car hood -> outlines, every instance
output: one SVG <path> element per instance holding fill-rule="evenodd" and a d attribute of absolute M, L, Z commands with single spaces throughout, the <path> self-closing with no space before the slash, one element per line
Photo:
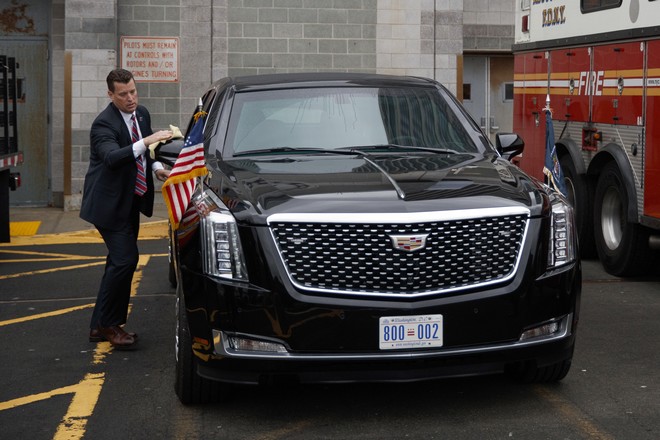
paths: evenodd
<path fill-rule="evenodd" d="M 264 225 L 268 216 L 277 213 L 406 213 L 516 206 L 526 206 L 532 215 L 538 215 L 544 194 L 540 185 L 508 162 L 495 155 L 456 154 L 410 155 L 321 156 L 285 155 L 208 161 L 212 177 L 208 184 L 231 210 L 239 221 Z"/>

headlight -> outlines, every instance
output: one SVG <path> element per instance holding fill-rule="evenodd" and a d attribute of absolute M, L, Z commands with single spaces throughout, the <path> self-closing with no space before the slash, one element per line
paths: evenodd
<path fill-rule="evenodd" d="M 575 241 L 575 229 L 573 208 L 562 198 L 553 193 L 551 196 L 551 205 L 550 238 L 548 260 L 548 269 L 552 269 L 574 261 L 576 256 Z"/>
<path fill-rule="evenodd" d="M 203 269 L 205 274 L 217 277 L 244 281 L 248 279 L 236 221 L 233 216 L 218 197 L 210 191 L 206 190 L 194 198 L 193 201 L 200 215 L 203 259 Z"/>

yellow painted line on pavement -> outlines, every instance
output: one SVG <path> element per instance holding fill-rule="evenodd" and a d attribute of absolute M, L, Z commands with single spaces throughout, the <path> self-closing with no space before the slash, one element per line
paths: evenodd
<path fill-rule="evenodd" d="M 0 247 L 28 246 L 33 245 L 46 245 L 59 244 L 82 243 L 104 243 L 99 233 L 94 229 L 85 230 L 50 234 L 44 234 L 29 236 L 11 236 L 11 242 L 0 245 Z"/>
<path fill-rule="evenodd" d="M 88 418 L 92 414 L 100 395 L 105 378 L 104 373 L 88 373 L 80 383 L 46 392 L 23 397 L 4 402 L 0 402 L 0 411 L 6 410 L 48 399 L 58 395 L 73 394 L 73 398 L 65 416 L 57 429 L 54 440 L 66 439 L 71 440 L 83 438 Z"/>
<path fill-rule="evenodd" d="M 137 267 L 132 279 L 130 296 L 133 297 L 137 294 L 137 291 L 143 275 L 143 270 L 146 266 L 150 260 L 151 255 L 140 255 L 139 258 Z M 130 315 L 130 309 L 129 312 Z"/>
<path fill-rule="evenodd" d="M 54 440 L 72 440 L 81 439 L 85 436 L 88 419 L 92 416 L 102 390 L 105 379 L 105 373 L 88 373 L 79 384 L 56 389 L 51 391 L 22 397 L 4 402 L 0 402 L 0 411 L 6 410 L 48 399 L 54 396 L 66 394 L 73 394 L 73 398 L 66 413 L 57 429 Z M 94 307 L 94 303 L 82 305 L 8 320 L 0 321 L 0 327 L 61 315 L 80 310 Z M 132 298 L 137 295 L 139 285 L 143 276 L 143 271 L 152 257 L 166 257 L 167 253 L 161 254 L 150 254 L 140 255 L 137 267 L 133 277 L 130 294 Z M 95 257 L 104 259 L 103 261 L 38 271 L 27 272 L 2 276 L 1 279 L 54 272 L 64 270 L 69 270 L 105 264 L 105 257 Z M 110 342 L 104 341 L 96 344 L 92 361 L 92 365 L 98 365 L 103 363 L 106 356 L 113 351 Z M 51 257 L 61 256 L 63 261 L 72 259 L 70 255 L 64 254 L 50 254 Z M 26 259 L 20 261 L 31 262 L 35 260 Z M 129 304 L 129 316 L 131 311 L 131 304 Z"/>
<path fill-rule="evenodd" d="M 4 402 L 0 402 L 0 411 L 8 410 L 14 408 L 48 399 L 58 395 L 69 394 L 75 393 L 75 385 L 73 385 L 46 392 L 18 398 Z"/>
<path fill-rule="evenodd" d="M 105 257 L 82 255 L 57 253 L 43 252 L 19 250 L 0 249 L 0 254 L 32 256 L 37 257 L 43 257 L 41 258 L 17 258 L 12 260 L 0 259 L 0 263 L 40 262 L 55 261 L 80 260 L 97 260 Z"/>
<path fill-rule="evenodd" d="M 59 309 L 54 311 L 18 318 L 2 321 L 0 321 L 0 327 L 6 326 L 8 325 L 17 324 L 34 320 L 57 316 L 76 311 L 94 307 L 94 304 L 84 304 L 86 305 L 77 306 L 63 309 Z"/>
<path fill-rule="evenodd" d="M 263 434 L 255 438 L 255 440 L 277 440 L 291 436 L 293 434 L 300 433 L 313 424 L 313 420 L 302 420 L 288 424 L 286 427 L 285 427 L 274 430 Z"/>
<path fill-rule="evenodd" d="M 554 406 L 572 426 L 576 426 L 580 431 L 586 435 L 586 438 L 593 440 L 616 440 L 613 436 L 599 428 L 590 417 L 589 417 L 576 406 L 567 400 L 562 398 L 560 395 L 541 385 L 534 386 L 535 393 Z"/>
<path fill-rule="evenodd" d="M 6 410 L 48 399 L 59 395 L 70 394 L 74 394 L 74 401 L 76 400 L 75 395 L 81 394 L 85 396 L 77 401 L 88 405 L 80 405 L 74 409 L 82 413 L 87 409 L 90 403 L 96 404 L 96 400 L 90 399 L 94 394 L 97 388 L 100 394 L 100 387 L 104 380 L 104 373 L 92 374 L 91 373 L 86 375 L 84 379 L 78 384 L 60 388 L 46 392 L 23 397 L 3 402 L 0 402 L 0 411 Z M 98 392 L 96 397 L 98 398 Z"/>
<path fill-rule="evenodd" d="M 11 236 L 11 242 L 0 244 L 0 248 L 35 245 L 48 245 L 59 244 L 82 243 L 104 243 L 97 230 L 93 229 L 88 230 L 51 234 L 46 234 L 27 236 Z M 163 239 L 168 237 L 168 220 L 161 220 L 159 221 L 143 223 L 140 226 L 139 240 Z"/>
<path fill-rule="evenodd" d="M 104 373 L 88 373 L 80 383 L 66 414 L 59 426 L 53 439 L 56 440 L 69 440 L 82 439 L 85 433 L 85 430 L 88 419 L 92 414 L 97 403 L 104 383 Z"/>
<path fill-rule="evenodd" d="M 55 272 L 67 270 L 71 270 L 94 266 L 105 265 L 105 257 L 102 261 L 97 262 L 77 265 L 48 269 L 11 274 L 5 275 L 0 276 L 0 280 L 16 278 L 33 275 L 37 275 Z"/>
<path fill-rule="evenodd" d="M 98 365 L 104 363 L 105 357 L 112 352 L 112 345 L 106 341 L 101 341 L 103 342 L 98 342 L 96 348 L 94 352 L 92 363 L 94 365 Z"/>
<path fill-rule="evenodd" d="M 54 257 L 47 257 L 43 258 L 33 258 L 27 259 L 23 258 L 9 259 L 1 259 L 0 263 L 17 263 L 28 262 L 32 263 L 41 262 L 67 261 L 92 260 L 98 260 L 105 257 L 72 257 L 68 258 Z"/>
<path fill-rule="evenodd" d="M 31 236 L 36 234 L 41 223 L 41 221 L 24 221 L 22 222 L 10 222 L 10 236 Z"/>

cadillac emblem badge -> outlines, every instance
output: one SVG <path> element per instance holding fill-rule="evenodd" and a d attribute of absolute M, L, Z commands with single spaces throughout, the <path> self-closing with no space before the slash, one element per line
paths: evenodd
<path fill-rule="evenodd" d="M 423 249 L 426 244 L 426 240 L 429 234 L 418 234 L 416 235 L 390 235 L 393 245 L 396 250 L 411 252 Z"/>

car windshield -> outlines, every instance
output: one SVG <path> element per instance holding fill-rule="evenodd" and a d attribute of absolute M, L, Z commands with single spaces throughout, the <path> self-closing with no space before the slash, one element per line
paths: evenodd
<path fill-rule="evenodd" d="M 290 153 L 298 149 L 309 151 L 311 149 L 330 150 L 345 149 L 377 151 L 381 145 L 384 151 L 392 151 L 391 146 L 418 147 L 412 151 L 464 152 L 478 152 L 477 148 L 465 128 L 443 96 L 434 88 L 367 88 L 353 87 L 329 88 L 304 88 L 241 92 L 235 95 L 224 149 L 236 155 L 255 153 Z"/>

